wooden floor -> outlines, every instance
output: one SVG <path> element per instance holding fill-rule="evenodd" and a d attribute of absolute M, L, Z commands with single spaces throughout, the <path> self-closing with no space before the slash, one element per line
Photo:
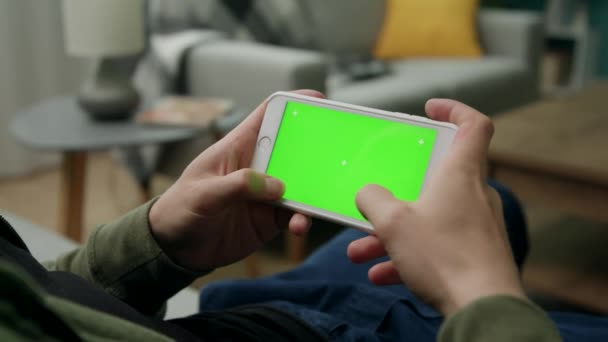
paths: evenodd
<path fill-rule="evenodd" d="M 524 270 L 524 280 L 527 287 L 535 292 L 555 296 L 572 303 L 584 306 L 594 311 L 608 314 L 608 248 L 608 225 L 584 220 L 566 215 L 550 208 L 527 207 L 532 243 L 531 253 Z M 90 232 L 96 225 L 110 220 L 138 205 L 141 200 L 140 194 L 135 182 L 121 165 L 105 153 L 91 155 L 87 176 L 85 212 L 84 217 L 86 231 Z M 57 221 L 59 178 L 58 169 L 51 169 L 18 178 L 0 180 L 0 207 L 35 223 L 58 230 Z M 294 267 L 274 249 L 260 254 L 260 263 L 262 274 L 270 274 Z M 215 272 L 211 275 L 197 282 L 199 286 L 211 280 L 246 277 L 244 265 L 239 263 Z M 154 191 L 159 194 L 170 185 L 170 180 L 155 176 L 153 184 Z"/>

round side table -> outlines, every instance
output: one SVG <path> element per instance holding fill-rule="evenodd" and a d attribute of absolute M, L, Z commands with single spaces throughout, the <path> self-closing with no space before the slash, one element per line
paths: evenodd
<path fill-rule="evenodd" d="M 17 114 L 10 126 L 11 134 L 21 143 L 32 148 L 43 150 L 61 151 L 63 155 L 61 170 L 61 180 L 59 225 L 64 231 L 65 235 L 74 240 L 80 242 L 82 238 L 82 222 L 87 155 L 91 151 L 105 150 L 118 147 L 135 147 L 148 144 L 157 144 L 178 141 L 192 138 L 201 133 L 201 128 L 169 127 L 141 125 L 129 120 L 125 121 L 99 122 L 91 120 L 88 115 L 79 108 L 74 96 L 63 96 L 49 99 Z"/>

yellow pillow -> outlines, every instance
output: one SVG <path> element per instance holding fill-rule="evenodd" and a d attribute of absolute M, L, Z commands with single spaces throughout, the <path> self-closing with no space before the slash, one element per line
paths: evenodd
<path fill-rule="evenodd" d="M 476 18 L 480 0 L 386 0 L 387 4 L 384 22 L 374 52 L 375 57 L 381 59 L 394 59 L 408 57 L 440 57 L 445 56 L 472 57 L 481 56 L 481 50 L 478 40 L 476 28 Z"/>

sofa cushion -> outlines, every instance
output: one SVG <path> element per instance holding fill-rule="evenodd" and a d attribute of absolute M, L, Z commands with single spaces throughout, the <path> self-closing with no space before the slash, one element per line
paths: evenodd
<path fill-rule="evenodd" d="M 382 26 L 384 16 L 385 0 L 302 0 L 301 5 L 313 21 L 307 30 L 313 30 L 318 40 L 319 47 L 324 51 L 339 57 L 350 56 L 370 56 L 376 41 L 377 36 Z"/>
<path fill-rule="evenodd" d="M 450 59 L 426 59 L 404 60 L 393 63 L 392 67 L 397 76 L 411 81 L 422 80 L 435 84 L 437 92 L 440 96 L 446 96 L 466 103 L 489 115 L 521 105 L 534 99 L 538 95 L 534 78 L 524 64 L 511 58 L 495 56 L 489 56 L 480 59 L 474 58 Z"/>
<path fill-rule="evenodd" d="M 501 57 L 487 57 L 479 59 L 457 59 L 453 58 L 439 59 L 422 59 L 404 60 L 392 63 L 392 74 L 363 82 L 353 82 L 338 74 L 331 75 L 327 85 L 329 97 L 338 100 L 376 108 L 413 114 L 423 114 L 425 101 L 433 97 L 448 97 L 464 102 L 490 115 L 527 103 L 538 96 L 533 75 L 528 72 L 524 65 L 512 59 Z"/>
<path fill-rule="evenodd" d="M 52 230 L 32 223 L 8 212 L 0 210 L 0 214 L 6 219 L 24 241 L 32 255 L 39 261 L 43 261 L 54 260 L 62 254 L 70 251 L 74 249 L 78 246 L 75 242 L 71 241 L 56 233 Z"/>
<path fill-rule="evenodd" d="M 318 48 L 317 38 L 313 30 L 301 28 L 311 26 L 311 19 L 304 9 L 304 4 L 298 0 L 255 0 L 254 4 L 256 13 L 263 19 L 276 37 L 276 41 L 270 42 L 278 45 L 292 47 L 307 49 L 314 49 Z M 249 22 L 250 30 L 258 25 L 258 20 L 253 20 Z M 255 38 L 259 41 L 258 37 Z"/>
<path fill-rule="evenodd" d="M 410 114 L 423 115 L 426 101 L 430 98 L 442 95 L 434 84 L 423 79 L 415 80 L 403 77 L 395 72 L 385 76 L 368 80 L 354 82 L 340 74 L 334 74 L 329 77 L 327 84 L 327 91 L 329 99 L 375 108 L 385 110 L 402 112 Z"/>

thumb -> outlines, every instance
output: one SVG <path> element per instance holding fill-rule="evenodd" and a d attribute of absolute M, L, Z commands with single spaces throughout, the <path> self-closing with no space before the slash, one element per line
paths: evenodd
<path fill-rule="evenodd" d="M 284 192 L 284 184 L 279 180 L 270 176 L 260 173 L 251 169 L 242 169 L 219 178 L 215 183 L 214 196 L 218 202 L 225 203 L 234 200 L 241 200 L 245 199 L 256 200 L 277 200 L 281 198 Z"/>

